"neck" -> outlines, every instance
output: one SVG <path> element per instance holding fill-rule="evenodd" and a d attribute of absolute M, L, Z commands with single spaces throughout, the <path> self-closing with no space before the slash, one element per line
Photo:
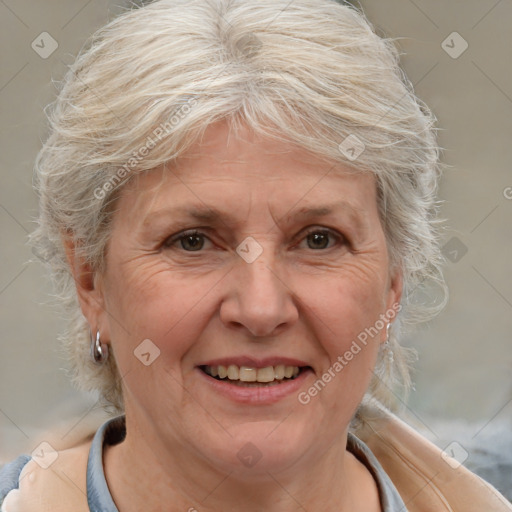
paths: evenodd
<path fill-rule="evenodd" d="M 161 439 L 151 426 L 145 424 L 143 428 L 134 421 L 127 423 L 127 436 L 122 443 L 105 449 L 104 458 L 105 473 L 110 491 L 120 512 L 151 510 L 216 512 L 220 510 L 234 510 L 284 512 L 300 510 L 330 512 L 369 510 L 380 510 L 380 508 L 368 508 L 368 493 L 373 494 L 373 505 L 378 494 L 374 480 L 364 466 L 351 454 L 346 451 L 346 431 L 324 454 L 306 454 L 292 466 L 279 472 L 266 471 L 250 476 L 239 474 L 237 470 L 223 471 L 205 459 L 199 457 L 181 443 Z M 365 500 L 361 507 L 361 496 Z"/>

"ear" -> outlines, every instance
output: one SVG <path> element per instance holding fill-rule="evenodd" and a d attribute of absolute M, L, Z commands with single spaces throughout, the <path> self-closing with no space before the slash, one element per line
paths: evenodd
<path fill-rule="evenodd" d="M 63 236 L 63 242 L 68 262 L 75 284 L 78 300 L 83 314 L 88 321 L 93 335 L 99 330 L 101 334 L 102 339 L 110 339 L 108 331 L 108 324 L 105 320 L 106 311 L 105 302 L 102 285 L 103 281 L 100 274 L 92 269 L 90 265 L 80 253 L 79 246 L 73 239 L 71 235 L 68 233 Z"/>
<path fill-rule="evenodd" d="M 392 324 L 401 308 L 401 301 L 403 289 L 403 271 L 399 268 L 393 268 L 390 273 L 389 284 L 386 301 L 386 310 L 384 314 L 387 319 L 386 321 Z M 381 341 L 383 344 L 387 338 L 387 329 L 383 329 Z"/>

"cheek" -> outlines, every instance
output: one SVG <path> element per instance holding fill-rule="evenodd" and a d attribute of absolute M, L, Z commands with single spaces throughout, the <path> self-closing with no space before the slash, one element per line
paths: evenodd
<path fill-rule="evenodd" d="M 316 335 L 321 344 L 321 349 L 325 355 L 320 374 L 315 377 L 323 381 L 315 387 L 322 389 L 309 388 L 308 395 L 319 401 L 317 406 L 336 413 L 339 421 L 345 421 L 355 411 L 370 383 L 380 346 L 382 322 L 378 316 L 384 312 L 385 300 L 385 272 L 377 266 L 369 265 L 355 265 L 346 267 L 342 272 L 311 287 L 307 296 L 310 304 L 314 306 L 313 316 L 316 327 Z"/>
<path fill-rule="evenodd" d="M 126 405 L 138 403 L 149 412 L 154 409 L 177 410 L 190 402 L 191 398 L 184 390 L 182 383 L 185 377 L 183 361 L 208 322 L 213 305 L 207 295 L 218 279 L 185 279 L 177 273 L 162 269 L 161 265 L 146 266 L 139 263 L 137 265 L 120 267 L 113 277 L 116 285 L 111 288 L 109 313 L 112 345 L 119 371 L 123 378 Z"/>
<path fill-rule="evenodd" d="M 148 265 L 136 263 L 119 266 L 111 280 L 114 284 L 109 295 L 109 309 L 112 313 L 111 330 L 112 341 L 114 348 L 118 347 L 119 361 L 124 360 L 125 368 L 129 368 L 126 363 L 133 363 L 131 356 L 142 341 L 148 339 L 156 345 L 167 361 L 171 361 L 177 364 L 208 321 L 208 294 L 218 281 L 218 277 L 185 278 L 178 272 L 172 272 L 163 264 Z"/>
<path fill-rule="evenodd" d="M 347 277 L 346 279 L 333 280 L 325 286 L 323 293 L 309 294 L 310 304 L 315 303 L 314 318 L 316 336 L 320 343 L 324 355 L 322 367 L 309 387 L 301 397 L 302 403 L 309 400 L 316 408 L 317 414 L 324 414 L 335 417 L 334 425 L 343 424 L 348 422 L 360 403 L 371 381 L 380 345 L 380 331 L 375 327 L 383 308 L 383 288 L 371 282 Z"/>
<path fill-rule="evenodd" d="M 386 301 L 385 284 L 385 275 L 377 269 L 364 269 L 356 266 L 344 269 L 338 276 L 333 276 L 324 282 L 324 286 L 317 287 L 317 293 L 308 292 L 309 301 L 315 302 L 314 313 L 319 319 L 317 323 L 325 333 L 325 347 L 332 359 L 348 350 L 354 340 L 365 340 L 365 332 L 367 336 L 367 345 L 361 344 L 362 349 L 369 345 L 374 345 L 378 347 L 380 338 L 378 332 L 382 327 L 381 322 L 377 322 L 380 314 L 384 313 Z"/>

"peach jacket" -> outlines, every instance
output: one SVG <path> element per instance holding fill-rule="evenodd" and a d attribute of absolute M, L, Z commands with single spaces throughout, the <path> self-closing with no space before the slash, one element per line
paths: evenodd
<path fill-rule="evenodd" d="M 381 407 L 365 406 L 364 414 L 365 422 L 354 432 L 371 450 L 399 492 L 409 512 L 512 512 L 512 505 L 496 489 L 452 459 L 446 459 L 440 450 L 395 415 Z M 86 481 L 86 471 L 91 437 L 77 446 L 61 451 L 50 471 L 45 471 L 32 460 L 26 463 L 20 475 L 19 488 L 9 491 L 1 512 L 88 512 Z"/>
<path fill-rule="evenodd" d="M 356 434 L 371 450 L 399 492 L 409 512 L 512 512 L 512 504 L 492 486 L 453 459 L 443 456 L 442 451 L 396 416 L 381 407 L 366 407 L 364 414 L 365 418 L 369 418 Z"/>

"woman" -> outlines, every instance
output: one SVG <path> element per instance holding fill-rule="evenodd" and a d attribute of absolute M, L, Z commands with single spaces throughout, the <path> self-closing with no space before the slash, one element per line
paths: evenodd
<path fill-rule="evenodd" d="M 65 338 L 79 385 L 97 391 L 120 413 L 82 443 L 57 453 L 47 444 L 31 457 L 22 456 L 2 471 L 0 496 L 4 512 L 39 510 L 108 511 L 171 510 L 368 511 L 512 510 L 496 490 L 447 457 L 389 412 L 396 392 L 408 386 L 408 357 L 397 341 L 404 328 L 431 317 L 441 307 L 415 302 L 413 292 L 426 278 L 445 288 L 440 269 L 435 196 L 439 171 L 432 113 L 417 99 L 398 68 L 397 54 L 390 42 L 377 37 L 361 13 L 331 0 L 260 0 L 256 4 L 237 0 L 159 0 L 119 17 L 97 33 L 67 75 L 51 116 L 51 133 L 36 164 L 41 205 L 40 225 L 32 239 L 50 266 L 71 317 Z"/>

